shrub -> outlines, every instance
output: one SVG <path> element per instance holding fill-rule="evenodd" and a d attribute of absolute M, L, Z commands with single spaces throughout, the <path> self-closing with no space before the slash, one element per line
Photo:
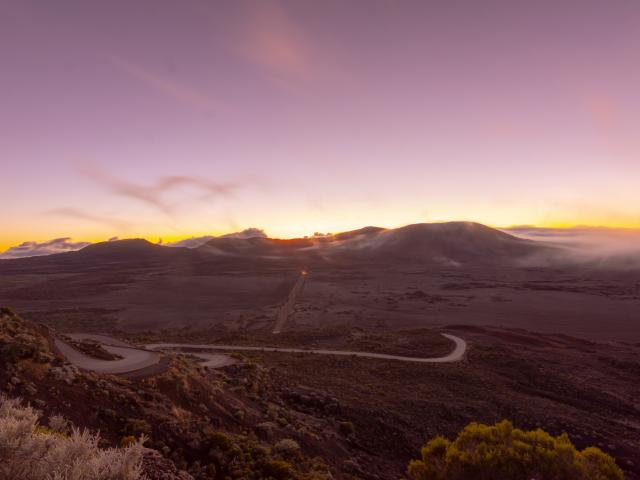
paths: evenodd
<path fill-rule="evenodd" d="M 573 445 L 566 434 L 554 437 L 540 429 L 533 431 L 523 431 L 513 427 L 512 423 L 505 420 L 493 426 L 473 423 L 464 428 L 453 442 L 441 437 L 433 438 L 421 451 L 421 460 L 411 460 L 408 468 L 410 480 L 464 480 L 468 479 L 481 480 L 559 479 L 584 480 L 623 480 L 623 472 L 615 463 L 614 459 L 597 448 L 591 447 L 579 452 Z"/>
<path fill-rule="evenodd" d="M 264 478 L 279 480 L 284 480 L 295 479 L 296 477 L 295 471 L 291 465 L 285 461 L 268 459 L 261 464 L 261 472 Z"/>
<path fill-rule="evenodd" d="M 37 350 L 33 345 L 26 344 L 20 343 L 5 343 L 0 345 L 0 358 L 2 358 L 6 361 L 10 363 L 15 363 L 16 361 L 21 359 L 33 357 Z"/>
<path fill-rule="evenodd" d="M 10 307 L 2 306 L 4 307 L 0 307 L 0 316 L 6 315 L 7 316 L 13 317 L 17 315 L 15 313 Z"/>
<path fill-rule="evenodd" d="M 135 418 L 127 418 L 124 426 L 123 431 L 126 435 L 138 436 L 143 435 L 147 436 L 151 435 L 152 431 L 152 427 L 147 420 Z"/>
<path fill-rule="evenodd" d="M 47 343 L 43 336 L 31 327 L 26 324 L 23 320 L 6 307 L 0 308 L 0 359 L 10 363 L 15 363 L 21 360 L 31 358 L 36 360 L 45 362 L 52 359 Z"/>
<path fill-rule="evenodd" d="M 119 442 L 121 447 L 127 447 L 132 445 L 136 443 L 137 442 L 137 438 L 135 436 L 131 435 L 127 435 L 122 437 Z"/>
<path fill-rule="evenodd" d="M 0 478 L 16 480 L 141 480 L 145 478 L 142 473 L 142 442 L 138 442 L 126 448 L 98 449 L 99 437 L 84 430 L 72 429 L 70 435 L 64 435 L 49 428 L 43 428 L 38 425 L 39 417 L 35 410 L 21 405 L 19 400 L 0 397 Z M 53 424 L 59 423 L 56 419 Z"/>
<path fill-rule="evenodd" d="M 232 448 L 233 442 L 231 438 L 226 434 L 222 432 L 216 431 L 209 426 L 208 426 L 203 429 L 204 438 L 210 448 L 217 448 L 223 451 L 226 451 Z"/>
<path fill-rule="evenodd" d="M 274 445 L 274 450 L 279 453 L 285 456 L 294 456 L 299 452 L 300 448 L 299 444 L 293 439 L 286 438 L 281 440 Z"/>
<path fill-rule="evenodd" d="M 347 436 L 351 435 L 355 433 L 355 427 L 353 423 L 349 421 L 344 421 L 346 422 L 340 422 L 338 427 L 339 427 L 340 434 L 341 433 L 346 436 Z"/>

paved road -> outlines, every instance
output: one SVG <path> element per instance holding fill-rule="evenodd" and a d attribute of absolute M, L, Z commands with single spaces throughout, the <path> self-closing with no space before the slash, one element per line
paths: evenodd
<path fill-rule="evenodd" d="M 129 374 L 158 365 L 162 359 L 162 355 L 154 350 L 165 349 L 178 349 L 205 361 L 201 365 L 213 368 L 218 368 L 235 363 L 237 361 L 228 355 L 217 353 L 192 352 L 193 349 L 202 350 L 247 351 L 295 353 L 342 356 L 353 356 L 363 358 L 391 360 L 415 363 L 446 363 L 460 361 L 466 352 L 467 344 L 464 340 L 456 336 L 448 334 L 441 334 L 445 337 L 453 341 L 455 345 L 454 350 L 446 356 L 438 357 L 424 358 L 356 351 L 255 346 L 169 343 L 148 344 L 143 348 L 138 348 L 126 343 L 107 336 L 83 334 L 73 334 L 69 337 L 80 340 L 87 339 L 99 341 L 106 350 L 123 358 L 111 361 L 93 358 L 79 351 L 57 337 L 54 341 L 58 350 L 71 363 L 83 369 L 95 371 L 100 373 L 121 374 Z"/>
<path fill-rule="evenodd" d="M 159 364 L 162 358 L 161 354 L 146 348 L 141 348 L 106 335 L 78 333 L 66 335 L 77 341 L 88 340 L 100 343 L 104 349 L 121 357 L 119 360 L 104 360 L 93 358 L 79 351 L 60 339 L 55 338 L 55 344 L 61 354 L 65 356 L 69 362 L 81 368 L 101 373 L 122 374 L 133 373 Z M 225 354 L 215 354 L 195 352 L 184 352 L 204 360 L 200 365 L 212 368 L 218 368 L 236 363 L 236 359 Z M 165 367 L 152 370 L 164 371 Z"/>
<path fill-rule="evenodd" d="M 294 286 L 290 292 L 286 303 L 279 308 L 272 333 L 275 334 L 279 334 L 286 323 L 293 310 L 297 296 L 301 292 L 307 277 L 307 271 L 303 270 Z"/>
<path fill-rule="evenodd" d="M 445 337 L 451 340 L 455 343 L 455 349 L 449 354 L 442 357 L 423 358 L 355 351 L 332 350 L 322 349 L 311 349 L 253 346 L 199 344 L 163 343 L 145 345 L 147 349 L 153 350 L 169 348 L 174 349 L 192 348 L 206 350 L 247 351 L 273 352 L 296 353 L 305 353 L 325 355 L 352 356 L 375 359 L 394 360 L 406 362 L 421 363 L 444 363 L 460 361 L 466 352 L 467 346 L 466 341 L 456 336 L 448 334 L 441 334 Z"/>
<path fill-rule="evenodd" d="M 133 372 L 155 365 L 159 362 L 162 357 L 159 353 L 144 349 L 127 346 L 125 347 L 102 344 L 103 348 L 109 352 L 117 355 L 123 358 L 116 360 L 103 360 L 91 357 L 77 350 L 59 338 L 55 338 L 54 343 L 59 352 L 71 363 L 82 369 L 90 370 L 101 373 L 121 374 Z"/>

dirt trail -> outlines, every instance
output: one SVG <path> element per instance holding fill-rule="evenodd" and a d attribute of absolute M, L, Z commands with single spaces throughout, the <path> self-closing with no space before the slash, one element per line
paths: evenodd
<path fill-rule="evenodd" d="M 307 271 L 303 270 L 294 286 L 290 292 L 287 301 L 278 311 L 272 334 L 279 334 L 285 325 L 294 308 L 296 299 L 302 290 L 306 281 L 307 275 Z"/>

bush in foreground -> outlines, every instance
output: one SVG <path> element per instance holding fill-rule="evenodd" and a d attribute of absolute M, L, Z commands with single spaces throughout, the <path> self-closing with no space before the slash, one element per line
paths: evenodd
<path fill-rule="evenodd" d="M 421 460 L 411 460 L 408 468 L 410 480 L 523 480 L 623 480 L 623 472 L 616 464 L 613 458 L 593 446 L 578 452 L 565 433 L 555 438 L 541 429 L 533 431 L 524 431 L 513 427 L 510 421 L 503 421 L 495 425 L 470 424 L 461 431 L 456 439 L 452 442 L 442 437 L 437 437 L 428 442 L 421 451 Z"/>
<path fill-rule="evenodd" d="M 0 466 L 0 479 L 29 480 L 143 480 L 142 463 L 143 448 L 140 441 L 123 448 L 102 449 L 98 447 L 99 436 L 72 428 L 69 434 L 56 428 L 66 429 L 66 423 L 60 417 L 53 417 L 49 423 L 49 429 L 38 424 L 39 417 L 35 410 L 30 407 L 21 405 L 19 400 L 0 396 Z"/>

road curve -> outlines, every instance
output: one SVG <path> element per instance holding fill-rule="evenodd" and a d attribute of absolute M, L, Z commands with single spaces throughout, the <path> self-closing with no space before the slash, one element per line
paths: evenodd
<path fill-rule="evenodd" d="M 82 369 L 91 370 L 100 373 L 120 374 L 131 373 L 155 365 L 160 362 L 161 354 L 145 349 L 109 345 L 103 343 L 102 346 L 105 350 L 123 358 L 116 360 L 102 360 L 87 355 L 77 350 L 59 338 L 55 338 L 54 343 L 59 352 L 71 363 Z"/>
<path fill-rule="evenodd" d="M 446 356 L 426 358 L 401 356 L 397 355 L 355 351 L 334 350 L 320 349 L 310 349 L 275 347 L 226 345 L 198 344 L 164 343 L 149 344 L 145 347 L 151 350 L 164 349 L 179 349 L 183 348 L 207 350 L 248 351 L 268 352 L 301 353 L 344 356 L 354 356 L 364 358 L 391 360 L 416 363 L 445 363 L 456 362 L 462 360 L 467 350 L 467 344 L 465 340 L 456 336 L 442 333 L 442 335 L 455 343 L 455 347 L 453 351 Z"/>
<path fill-rule="evenodd" d="M 159 364 L 162 358 L 161 354 L 145 348 L 140 348 L 109 336 L 96 334 L 75 333 L 66 335 L 77 341 L 90 340 L 98 343 L 107 351 L 123 358 L 116 360 L 103 360 L 91 357 L 77 350 L 59 338 L 53 341 L 61 354 L 66 357 L 69 362 L 80 368 L 101 373 L 120 374 L 131 374 Z M 236 363 L 236 359 L 224 354 L 190 353 L 194 356 L 204 361 L 199 365 L 213 368 L 218 368 Z M 159 370 L 163 371 L 165 367 L 159 365 Z"/>

